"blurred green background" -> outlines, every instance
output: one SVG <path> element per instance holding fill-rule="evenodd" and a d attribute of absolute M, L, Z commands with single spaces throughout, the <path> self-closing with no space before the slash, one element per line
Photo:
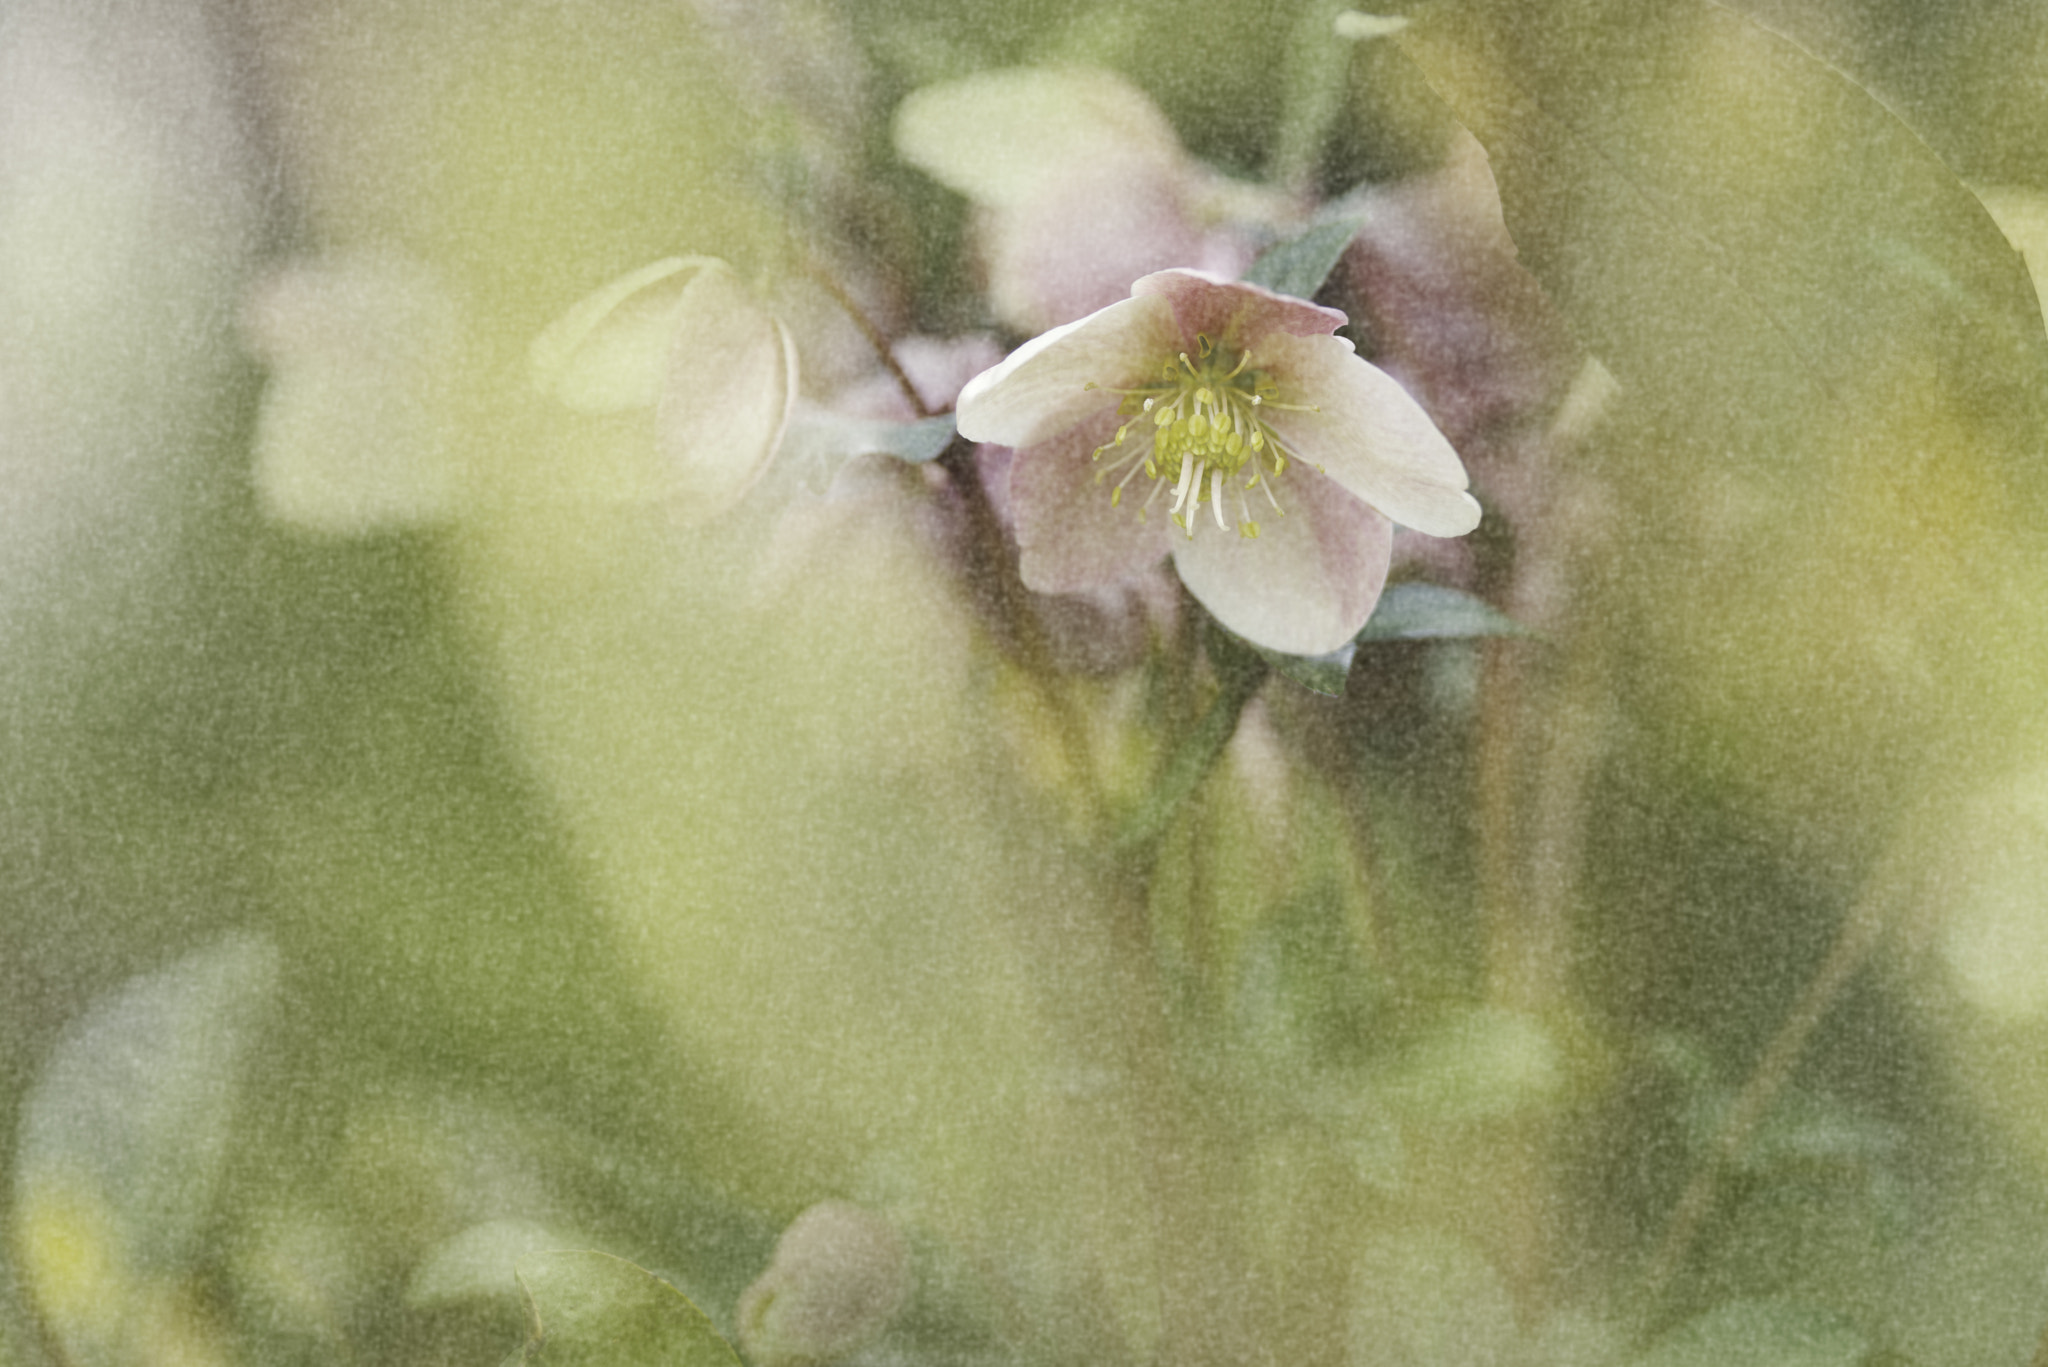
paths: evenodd
<path fill-rule="evenodd" d="M 1154 892 L 1196 1095 L 1218 1151 L 1213 1198 L 1240 1223 L 1261 1352 L 1316 1363 L 2024 1363 L 2048 1321 L 2048 563 L 2042 556 L 2048 344 L 2013 238 L 2040 233 L 2048 187 L 2048 16 L 2035 4 L 1450 4 L 1391 42 L 1338 43 L 1329 5 L 1117 3 L 127 3 L 0 8 L 0 697 L 0 1115 L 9 1183 L 0 1362 L 487 1362 L 520 1341 L 510 1258 L 545 1246 L 599 1247 L 668 1275 L 724 1329 L 791 1218 L 826 1197 L 883 1209 L 912 1235 L 923 1289 L 865 1362 L 1145 1359 L 1158 1335 L 1138 1109 L 1119 1087 L 1115 892 L 1046 772 L 1046 726 L 978 622 L 917 478 L 879 477 L 809 504 L 791 476 L 716 525 L 687 527 L 611 488 L 622 428 L 551 411 L 525 385 L 527 343 L 583 293 L 659 255 L 724 256 L 791 321 L 820 402 L 863 365 L 804 260 L 842 271 L 892 334 L 984 331 L 968 205 L 894 157 L 888 118 L 911 89 L 1015 63 L 1106 66 L 1149 93 L 1197 157 L 1247 180 L 1302 166 L 1323 198 L 1430 171 L 1459 120 L 1486 146 L 1522 266 L 1617 387 L 1587 431 L 1473 463 L 1492 522 L 1478 587 L 1542 633 L 1536 642 L 1364 650 L 1339 701 L 1269 687 L 1256 723 L 1181 820 Z M 244 311 L 280 262 L 414 262 L 457 322 L 415 385 L 444 497 L 417 515 L 323 536 L 264 516 L 253 459 L 268 384 Z M 1672 1268 L 1657 1261 L 1689 1180 L 1719 1162 L 1716 1195 Z M 1776 1074 L 1767 1049 L 1830 962 L 1844 978 Z M 1738 1151 L 1712 1148 L 1761 1063 L 1775 1090 Z M 1555 435 L 1561 393 L 1513 420 Z"/>

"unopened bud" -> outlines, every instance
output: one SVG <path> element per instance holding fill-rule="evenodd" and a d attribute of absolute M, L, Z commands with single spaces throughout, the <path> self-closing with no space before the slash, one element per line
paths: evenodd
<path fill-rule="evenodd" d="M 768 1268 L 744 1293 L 738 1305 L 738 1334 L 751 1359 L 765 1367 L 801 1367 L 833 1361 L 871 1341 L 885 1329 L 907 1300 L 912 1281 L 908 1248 L 892 1225 L 877 1214 L 847 1202 L 827 1201 L 808 1208 L 781 1235 Z"/>

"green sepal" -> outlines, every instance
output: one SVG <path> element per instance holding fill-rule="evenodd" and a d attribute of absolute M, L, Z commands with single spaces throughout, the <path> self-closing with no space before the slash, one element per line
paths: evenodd
<path fill-rule="evenodd" d="M 1453 588 L 1411 581 L 1390 587 L 1382 596 L 1370 619 L 1354 639 L 1359 644 L 1403 640 L 1437 640 L 1527 636 L 1534 633 L 1475 596 Z"/>

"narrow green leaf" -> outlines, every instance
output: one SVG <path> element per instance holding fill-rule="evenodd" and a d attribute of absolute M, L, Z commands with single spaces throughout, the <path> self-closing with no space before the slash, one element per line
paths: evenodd
<path fill-rule="evenodd" d="M 1244 274 L 1244 281 L 1305 300 L 1314 297 L 1364 223 L 1364 215 L 1354 214 L 1315 224 L 1292 237 L 1279 242 L 1264 251 Z"/>
<path fill-rule="evenodd" d="M 1355 639 L 1361 644 L 1398 640 L 1438 640 L 1530 635 L 1527 629 L 1473 595 L 1442 586 L 1423 583 L 1403 583 L 1387 589 L 1368 622 Z"/>
<path fill-rule="evenodd" d="M 1244 708 L 1264 683 L 1267 671 L 1259 650 L 1210 620 L 1207 649 L 1221 686 L 1206 712 L 1183 739 L 1157 775 L 1151 794 L 1125 819 L 1114 846 L 1125 855 L 1145 851 L 1157 841 L 1187 798 L 1201 785 L 1233 737 Z"/>
<path fill-rule="evenodd" d="M 730 1344 L 715 1331 L 706 1315 L 671 1285 L 628 1261 L 596 1251 L 558 1251 L 530 1256 L 519 1265 L 518 1275 L 529 1311 L 529 1341 L 506 1363 L 558 1367 L 738 1367 L 739 1357 Z"/>
<path fill-rule="evenodd" d="M 1429 1032 L 1400 1054 L 1375 1081 L 1376 1094 L 1393 1113 L 1422 1124 L 1453 1124 L 1512 1114 L 1556 1099 L 1568 1080 L 1568 1062 L 1555 1036 L 1532 1017 L 1485 1007 L 1456 1016 Z"/>
<path fill-rule="evenodd" d="M 910 464 L 925 463 L 935 459 L 948 447 L 957 431 L 955 418 L 951 413 L 907 423 L 876 424 L 869 432 L 870 450 L 890 455 Z"/>

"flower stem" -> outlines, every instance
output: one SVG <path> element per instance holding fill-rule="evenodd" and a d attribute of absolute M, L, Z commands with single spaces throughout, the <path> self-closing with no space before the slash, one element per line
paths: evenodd
<path fill-rule="evenodd" d="M 1113 843 L 1112 849 L 1125 859 L 1148 855 L 1184 802 L 1191 796 L 1216 763 L 1236 731 L 1243 710 L 1263 685 L 1269 666 L 1255 654 L 1215 632 L 1210 633 L 1210 654 L 1219 674 L 1219 692 L 1206 711 L 1171 754 L 1143 804 L 1127 818 Z"/>
<path fill-rule="evenodd" d="M 1233 1367 L 1252 1359 L 1250 1285 L 1231 1212 L 1237 1185 L 1228 1178 L 1227 1142 L 1210 1119 L 1210 1107 L 1193 1098 L 1177 1067 L 1168 993 L 1161 975 L 1151 894 L 1163 832 L 1214 767 L 1236 730 L 1244 709 L 1264 682 L 1268 667 L 1253 651 L 1212 629 L 1207 651 L 1220 687 L 1204 713 L 1179 737 L 1143 805 L 1128 818 L 1111 844 L 1112 932 L 1134 1119 L 1145 1156 L 1144 1180 L 1152 1216 L 1161 1334 L 1155 1361 L 1175 1367 Z M 1196 668 L 1199 633 L 1181 635 L 1168 665 L 1184 680 Z"/>
<path fill-rule="evenodd" d="M 1650 1313 L 1689 1253 L 1701 1225 L 1715 1204 L 1722 1178 L 1730 1170 L 1769 1109 L 1791 1077 L 1811 1037 L 1847 985 L 1868 962 L 1889 923 L 1878 898 L 1866 895 L 1850 912 L 1826 958 L 1765 1051 L 1735 1101 L 1709 1153 L 1682 1193 L 1635 1297 L 1645 1313 Z"/>
<path fill-rule="evenodd" d="M 1112 911 L 1112 940 L 1119 969 L 1125 1060 L 1131 1087 L 1132 1115 L 1144 1156 L 1143 1179 L 1151 1215 L 1161 1337 L 1153 1360 L 1163 1367 L 1235 1367 L 1251 1359 L 1246 1306 L 1247 1280 L 1227 1205 L 1232 1189 L 1222 1178 L 1216 1141 L 1177 1070 L 1167 997 L 1160 975 L 1151 917 L 1149 860 L 1120 866 Z"/>
<path fill-rule="evenodd" d="M 829 294 L 862 334 L 919 419 L 931 418 L 934 414 L 894 355 L 891 343 L 850 294 L 829 271 L 806 254 L 802 259 L 804 271 Z"/>
<path fill-rule="evenodd" d="M 1033 610 L 1013 551 L 983 483 L 972 444 L 957 435 L 936 462 L 947 475 L 958 498 L 965 524 L 965 585 L 1002 652 L 1032 681 L 1054 724 L 1069 767 L 1092 809 L 1099 804 L 1100 788 L 1086 722 L 1062 683 L 1044 627 Z"/>

